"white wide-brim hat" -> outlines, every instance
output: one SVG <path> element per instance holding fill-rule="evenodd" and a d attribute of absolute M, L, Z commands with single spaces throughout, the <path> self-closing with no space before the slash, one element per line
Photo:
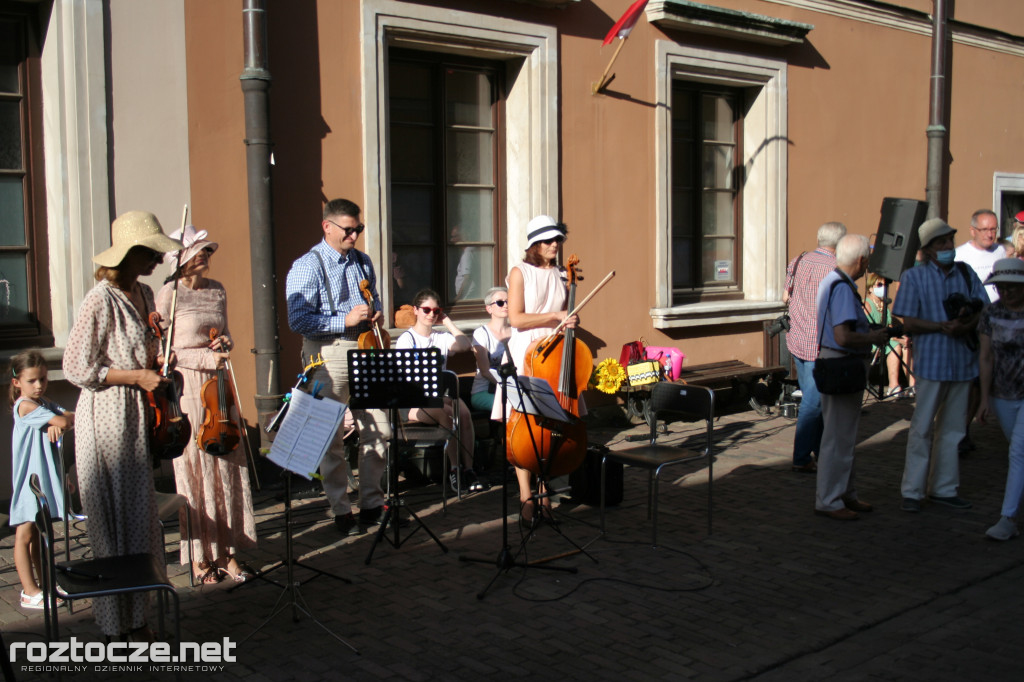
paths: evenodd
<path fill-rule="evenodd" d="M 184 247 L 181 251 L 181 259 L 178 261 L 178 250 L 166 253 L 164 257 L 164 262 L 175 266 L 179 265 L 183 266 L 201 251 L 208 248 L 213 252 L 219 248 L 219 244 L 206 239 L 208 230 L 198 230 L 192 225 L 186 225 L 184 230 L 178 230 L 171 234 L 172 238 L 180 240 Z"/>
<path fill-rule="evenodd" d="M 111 234 L 112 246 L 94 257 L 92 262 L 105 267 L 118 267 L 132 247 L 141 246 L 162 253 L 182 249 L 182 242 L 170 238 L 164 233 L 158 220 L 154 214 L 143 211 L 130 211 L 121 215 L 112 223 Z"/>
<path fill-rule="evenodd" d="M 996 261 L 993 266 L 992 273 L 986 278 L 985 284 L 1024 284 L 1024 261 L 1017 258 L 1005 258 Z"/>

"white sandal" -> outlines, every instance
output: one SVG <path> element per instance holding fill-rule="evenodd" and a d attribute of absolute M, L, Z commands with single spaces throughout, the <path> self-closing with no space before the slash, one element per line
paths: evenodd
<path fill-rule="evenodd" d="M 26 595 L 25 591 L 21 591 L 20 606 L 23 608 L 33 610 L 40 610 L 44 609 L 44 592 L 41 591 L 33 596 Z M 64 602 L 59 596 L 56 601 L 58 607 L 62 606 Z"/>

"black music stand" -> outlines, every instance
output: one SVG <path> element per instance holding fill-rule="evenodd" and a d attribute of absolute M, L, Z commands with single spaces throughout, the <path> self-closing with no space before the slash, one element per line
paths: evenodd
<path fill-rule="evenodd" d="M 300 586 L 320 576 L 325 576 L 349 584 L 353 584 L 347 578 L 313 567 L 294 558 L 294 551 L 292 531 L 291 480 L 293 472 L 309 479 L 309 472 L 301 469 L 318 469 L 319 463 L 333 439 L 335 428 L 326 441 L 316 460 L 316 465 L 312 467 L 309 460 L 293 465 L 274 461 L 281 467 L 285 480 L 285 494 L 284 501 L 286 550 L 284 558 L 265 570 L 257 572 L 256 577 L 282 587 L 282 591 L 269 616 L 239 643 L 244 643 L 263 628 L 275 617 L 289 606 L 292 606 L 292 621 L 298 623 L 300 611 L 322 629 L 356 653 L 360 653 L 354 646 L 328 628 L 311 613 L 299 590 Z M 286 429 L 290 418 L 298 417 L 295 410 L 286 410 L 287 401 L 275 419 L 265 428 L 268 433 L 275 431 L 284 424 Z M 286 570 L 286 584 L 283 585 L 265 576 L 283 566 Z M 295 580 L 294 569 L 297 565 L 315 574 L 304 581 Z M 298 387 L 308 378 L 304 371 L 294 392 L 299 394 Z M 253 583 L 256 581 L 247 581 L 230 589 L 229 592 Z M 316 396 L 310 397 L 315 400 L 330 400 Z M 343 417 L 345 407 L 343 406 L 338 426 Z M 299 400 L 304 400 L 308 394 L 303 393 Z M 286 397 L 296 400 L 290 392 Z M 287 594 L 288 601 L 281 603 Z"/>
<path fill-rule="evenodd" d="M 510 465 L 506 464 L 503 471 L 502 492 L 502 546 L 494 563 L 498 571 L 476 597 L 481 601 L 501 574 L 515 567 L 560 571 L 574 574 L 578 572 L 576 567 L 550 566 L 545 564 L 551 561 L 582 552 L 597 563 L 594 558 L 562 532 L 558 525 L 544 519 L 541 502 L 543 497 L 550 495 L 546 484 L 548 466 L 541 466 L 543 473 L 537 476 L 537 483 L 531 499 L 534 503 L 534 523 L 521 541 L 519 549 L 513 554 L 509 540 L 508 519 L 508 485 Z M 502 400 L 502 425 L 498 451 L 504 454 L 507 447 L 507 407 L 510 400 L 516 407 L 517 411 L 542 417 L 551 422 L 568 424 L 570 417 L 560 406 L 549 384 L 543 380 L 535 380 L 517 375 L 514 365 L 511 361 L 498 369 L 501 389 L 497 392 L 495 400 Z M 524 552 L 527 544 L 541 526 L 547 523 L 564 539 L 575 547 L 573 551 L 528 562 L 518 561 L 518 557 Z M 492 563 L 492 560 L 464 556 L 460 556 L 461 561 L 476 563 Z M 545 487 L 545 493 L 540 492 L 541 485 Z M 507 344 L 505 355 L 509 355 Z"/>
<path fill-rule="evenodd" d="M 440 350 L 436 348 L 420 349 L 348 350 L 348 359 L 350 390 L 350 406 L 354 409 L 388 409 L 392 435 L 386 464 L 388 488 L 379 530 L 364 562 L 369 565 L 377 545 L 385 538 L 396 550 L 422 528 L 443 552 L 447 553 L 448 549 L 415 512 L 404 501 L 398 491 L 398 408 L 440 407 L 444 405 L 441 381 L 442 361 Z M 404 507 L 417 524 L 403 540 L 400 535 L 400 512 Z M 393 538 L 387 538 L 389 524 L 393 531 Z"/>

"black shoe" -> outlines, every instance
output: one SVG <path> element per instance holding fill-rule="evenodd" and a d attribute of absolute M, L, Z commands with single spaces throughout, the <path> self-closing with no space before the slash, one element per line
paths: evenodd
<path fill-rule="evenodd" d="M 380 523 L 383 511 L 383 506 L 373 507 L 374 508 L 362 509 L 359 512 L 359 524 L 364 527 L 376 525 Z"/>
<path fill-rule="evenodd" d="M 468 487 L 469 483 L 467 479 L 467 475 L 465 469 L 461 473 L 461 482 L 460 480 L 460 476 L 456 469 L 450 469 L 449 474 L 449 482 L 451 490 L 457 492 L 468 492 Z"/>
<path fill-rule="evenodd" d="M 467 472 L 470 476 L 469 491 L 472 492 L 480 492 L 490 489 L 490 482 L 485 478 L 479 477 L 474 470 L 471 469 L 464 473 L 464 480 Z"/>
<path fill-rule="evenodd" d="M 344 537 L 358 535 L 360 530 L 357 524 L 355 516 L 351 513 L 334 516 L 334 523 L 337 528 Z"/>

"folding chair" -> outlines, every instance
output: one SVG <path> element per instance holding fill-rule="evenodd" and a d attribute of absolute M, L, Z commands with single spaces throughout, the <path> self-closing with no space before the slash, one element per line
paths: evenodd
<path fill-rule="evenodd" d="M 450 439 L 455 439 L 457 443 L 460 430 L 460 419 L 458 406 L 459 392 L 458 376 L 452 371 L 445 370 L 441 372 L 442 382 L 442 391 L 444 396 L 456 401 L 453 407 L 453 425 L 451 430 L 441 426 L 408 421 L 401 423 L 396 442 L 401 446 L 425 450 L 434 447 L 442 447 L 442 508 L 446 511 L 449 463 L 443 451 Z M 461 500 L 461 466 L 457 470 L 458 489 L 456 493 Z"/>
<path fill-rule="evenodd" d="M 57 563 L 55 559 L 53 525 L 49 504 L 41 489 L 38 476 L 34 473 L 30 478 L 30 486 L 37 500 L 36 526 L 39 532 L 42 570 L 41 580 L 44 593 L 44 619 L 47 642 L 59 639 L 57 588 L 62 589 L 61 596 L 67 603 L 76 600 L 150 591 L 159 591 L 173 596 L 175 615 L 175 635 L 180 643 L 180 608 L 179 599 L 174 587 L 166 577 L 166 569 L 161 558 L 147 553 Z M 164 598 L 158 598 L 160 635 L 164 636 Z"/>
<path fill-rule="evenodd" d="M 670 382 L 660 382 L 653 387 L 650 400 L 652 416 L 650 420 L 650 441 L 647 445 L 619 450 L 611 450 L 604 453 L 601 465 L 601 496 L 600 511 L 601 533 L 605 533 L 605 468 L 608 461 L 620 462 L 625 465 L 648 469 L 648 518 L 652 520 L 652 544 L 657 547 L 658 503 L 658 488 L 660 474 L 666 467 L 697 460 L 706 460 L 708 472 L 708 534 L 712 528 L 712 451 L 714 408 L 714 392 L 706 387 Z M 697 451 L 674 446 L 657 444 L 658 432 L 658 418 L 667 414 L 695 416 L 705 421 L 706 430 L 703 449 Z"/>
<path fill-rule="evenodd" d="M 166 526 L 170 523 L 176 523 L 180 529 L 180 515 L 183 507 L 186 520 L 186 536 L 181 539 L 187 543 L 186 555 L 189 569 L 189 582 L 191 587 L 195 587 L 192 565 L 192 520 L 187 498 L 181 494 L 173 493 L 165 493 L 157 491 L 156 496 L 158 511 L 158 517 L 161 528 L 163 543 L 166 552 Z"/>

